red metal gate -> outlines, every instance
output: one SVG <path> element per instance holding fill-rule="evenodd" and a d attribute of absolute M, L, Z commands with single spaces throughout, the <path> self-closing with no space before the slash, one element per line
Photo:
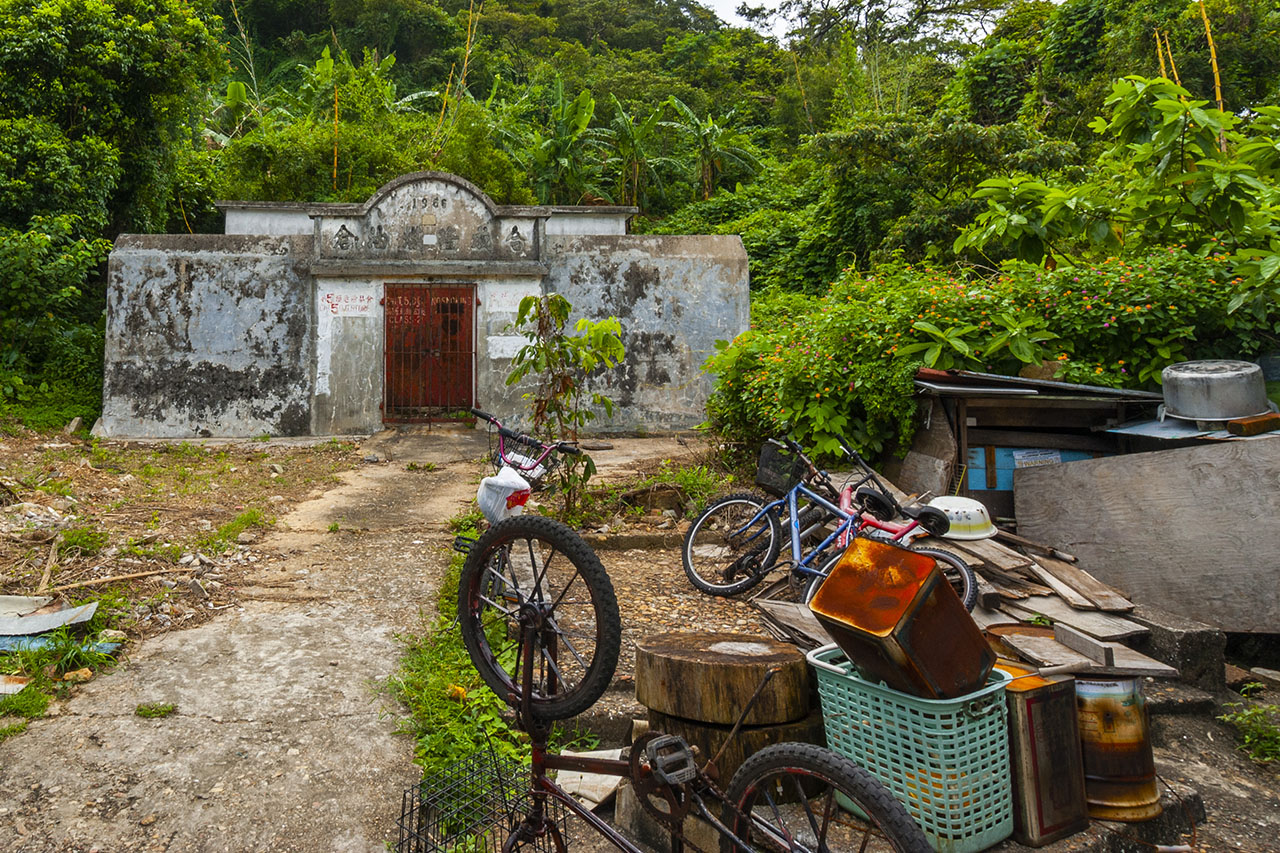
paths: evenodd
<path fill-rule="evenodd" d="M 447 419 L 456 412 L 473 405 L 474 321 L 475 289 L 469 284 L 389 284 L 385 286 L 384 306 L 386 371 L 383 421 L 390 423 L 420 422 Z"/>

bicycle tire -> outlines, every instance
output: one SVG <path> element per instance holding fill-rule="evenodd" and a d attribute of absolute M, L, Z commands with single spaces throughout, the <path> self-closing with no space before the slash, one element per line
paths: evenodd
<path fill-rule="evenodd" d="M 543 627 L 537 634 L 530 708 L 538 720 L 567 719 L 585 711 L 605 692 L 614 674 L 621 642 L 621 625 L 618 605 L 610 579 L 592 548 L 574 531 L 556 520 L 538 516 L 517 516 L 495 523 L 472 545 L 460 575 L 458 611 L 463 642 L 481 678 L 499 697 L 514 707 L 520 706 L 521 676 L 519 613 L 522 608 L 539 611 Z"/>
<path fill-rule="evenodd" d="M 977 601 L 977 583 L 973 571 L 961 558 L 954 554 L 941 549 L 911 546 L 910 550 L 933 557 L 939 565 L 938 569 L 950 584 L 967 610 L 971 612 Z M 819 573 L 811 579 L 805 593 L 804 600 L 806 604 L 811 600 L 841 555 L 837 555 L 824 564 Z"/>
<path fill-rule="evenodd" d="M 682 563 L 689 580 L 699 590 L 712 595 L 727 596 L 742 592 L 757 585 L 776 561 L 780 549 L 781 533 L 777 517 L 766 511 L 750 529 L 739 535 L 733 535 L 750 522 L 770 501 L 750 493 L 734 493 L 713 503 L 694 522 L 685 537 L 682 549 Z"/>
<path fill-rule="evenodd" d="M 972 568 L 961 558 L 953 553 L 941 549 L 914 546 L 910 549 L 921 554 L 932 556 L 939 565 L 939 569 L 949 582 L 968 611 L 972 611 L 976 604 L 978 595 L 977 582 Z"/>
<path fill-rule="evenodd" d="M 811 853 L 841 850 L 881 853 L 933 853 L 925 835 L 900 802 L 876 777 L 849 759 L 813 744 L 783 743 L 766 747 L 742 763 L 729 784 L 722 820 L 737 837 L 748 843 L 751 853 Z M 739 849 L 729 837 L 721 837 L 721 853 L 736 853 Z"/>

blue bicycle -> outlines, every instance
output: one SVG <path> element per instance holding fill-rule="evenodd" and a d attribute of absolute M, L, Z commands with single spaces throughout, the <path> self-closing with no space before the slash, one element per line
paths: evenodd
<path fill-rule="evenodd" d="M 950 523 L 946 515 L 935 507 L 902 507 L 856 451 L 841 442 L 845 455 L 855 466 L 855 476 L 838 490 L 827 473 L 817 468 L 795 441 L 769 439 L 762 449 L 755 482 L 775 497 L 775 501 L 750 493 L 732 494 L 710 505 L 691 527 L 685 538 L 682 555 L 684 570 L 695 587 L 706 593 L 723 596 L 734 595 L 756 586 L 777 565 L 783 542 L 782 525 L 787 525 L 791 559 L 783 564 L 808 602 L 854 535 L 872 536 L 895 542 L 932 557 L 967 609 L 972 609 L 977 600 L 977 585 L 972 570 L 961 558 L 947 551 L 911 545 L 916 537 L 946 534 Z M 901 515 L 906 523 L 893 521 Z"/>

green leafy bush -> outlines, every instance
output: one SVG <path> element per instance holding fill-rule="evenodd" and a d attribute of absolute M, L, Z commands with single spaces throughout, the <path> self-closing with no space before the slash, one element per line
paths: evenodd
<path fill-rule="evenodd" d="M 1245 285 L 1230 277 L 1230 258 L 1221 252 L 1204 256 L 1174 246 L 1127 260 L 1108 258 L 1094 265 L 1051 270 L 1026 262 L 1007 262 L 996 277 L 972 280 L 953 273 L 901 265 L 882 266 L 868 275 L 849 271 L 806 313 L 777 312 L 775 300 L 795 304 L 790 296 L 762 295 L 753 308 L 769 319 L 724 346 L 705 366 L 719 378 L 709 408 L 713 423 L 731 435 L 750 440 L 769 434 L 788 433 L 820 452 L 835 452 L 834 436 L 842 435 L 872 454 L 910 437 L 914 407 L 911 377 L 918 365 L 979 370 L 1012 375 L 1029 366 L 1068 381 L 1119 387 L 1154 387 L 1164 366 L 1187 359 L 1248 357 L 1275 345 L 1280 333 L 1280 307 L 1271 302 L 1259 313 L 1228 311 L 1232 296 Z"/>

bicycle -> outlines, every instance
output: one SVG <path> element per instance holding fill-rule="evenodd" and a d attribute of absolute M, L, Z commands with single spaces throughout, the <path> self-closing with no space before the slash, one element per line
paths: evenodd
<path fill-rule="evenodd" d="M 692 749 L 679 737 L 652 732 L 635 741 L 626 760 L 555 755 L 547 749 L 552 723 L 581 713 L 601 696 L 613 677 L 620 646 L 620 617 L 612 584 L 594 552 L 573 530 L 551 518 L 518 516 L 493 524 L 469 550 L 460 578 L 458 612 L 464 643 L 482 679 L 516 711 L 517 726 L 530 734 L 531 765 L 523 815 L 504 805 L 502 853 L 550 840 L 558 853 L 568 851 L 555 811 L 569 810 L 624 853 L 642 853 L 639 848 L 557 785 L 547 774 L 562 770 L 614 775 L 631 781 L 641 806 L 670 831 L 673 853 L 697 847 L 683 837 L 684 818 L 698 814 L 719 833 L 722 853 L 869 851 L 927 853 L 932 849 L 906 810 L 875 777 L 849 760 L 824 748 L 806 744 L 778 744 L 763 749 L 744 762 L 723 792 L 717 785 L 716 756 L 699 767 Z M 417 847 L 421 828 L 442 825 L 427 815 L 431 802 L 411 803 L 402 813 L 400 851 L 452 850 L 433 836 Z M 456 844 L 459 851 L 483 848 L 474 835 Z M 732 740 L 755 699 L 740 713 Z"/>
<path fill-rule="evenodd" d="M 558 460 L 553 454 L 560 453 L 578 455 L 583 452 L 573 443 L 564 441 L 548 444 L 530 435 L 516 432 L 507 428 L 494 416 L 478 408 L 472 407 L 467 411 L 495 427 L 498 436 L 496 450 L 491 443 L 490 456 L 495 472 L 504 466 L 510 467 L 522 476 L 535 489 L 540 488 L 547 473 L 557 464 Z M 507 440 L 523 447 L 535 455 L 529 455 L 508 450 L 506 444 Z"/>
<path fill-rule="evenodd" d="M 945 534 L 951 522 L 942 511 L 932 507 L 902 507 L 856 451 L 841 441 L 840 445 L 861 476 L 837 491 L 828 474 L 817 468 L 793 439 L 768 440 L 762 449 L 756 482 L 779 497 L 771 502 L 752 493 L 734 493 L 710 505 L 689 529 L 682 547 L 682 564 L 693 586 L 711 595 L 730 596 L 755 587 L 777 565 L 782 546 L 781 519 L 787 521 L 792 559 L 787 564 L 793 580 L 803 587 L 803 599 L 808 602 L 836 563 L 852 535 L 878 536 L 934 558 L 939 568 L 969 611 L 977 601 L 977 584 L 971 568 L 961 558 L 947 551 L 912 545 L 914 538 Z M 816 539 L 834 521 L 835 529 L 806 551 L 804 542 Z M 794 454 L 790 461 L 776 452 L 779 447 Z M 904 524 L 892 521 L 898 515 L 908 519 Z"/>

